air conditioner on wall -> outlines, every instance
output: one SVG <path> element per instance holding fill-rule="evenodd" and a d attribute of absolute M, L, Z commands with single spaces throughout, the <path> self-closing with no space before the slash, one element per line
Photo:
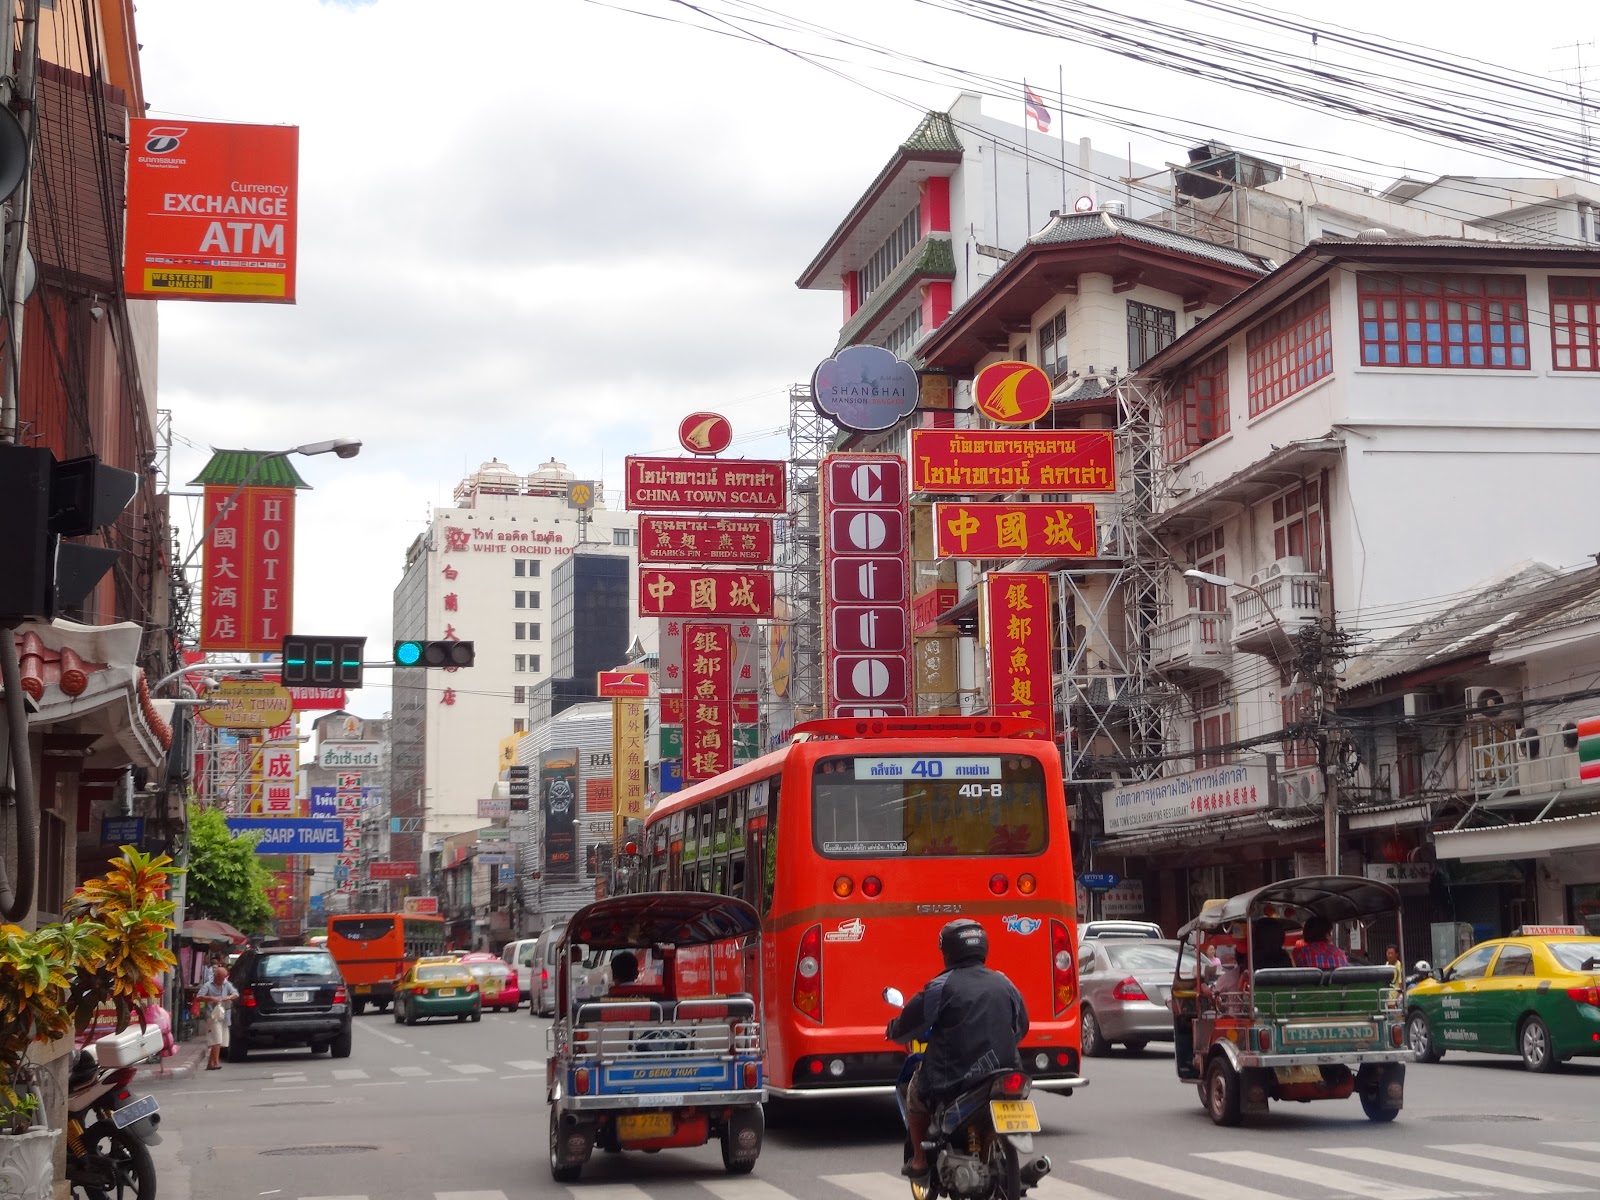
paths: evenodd
<path fill-rule="evenodd" d="M 1464 706 L 1469 717 L 1490 719 L 1507 715 L 1507 711 L 1517 698 L 1516 693 L 1490 687 L 1467 687 L 1464 693 Z"/>
<path fill-rule="evenodd" d="M 1402 695 L 1403 714 L 1406 719 L 1415 719 L 1433 711 L 1437 705 L 1437 698 L 1434 694 L 1426 692 L 1410 692 Z"/>
<path fill-rule="evenodd" d="M 1277 560 L 1270 566 L 1251 575 L 1252 586 L 1257 586 L 1285 574 L 1306 574 L 1305 558 L 1298 556 L 1288 556 Z"/>
<path fill-rule="evenodd" d="M 1294 809 L 1307 807 L 1321 803 L 1323 795 L 1323 783 L 1320 771 L 1313 768 L 1300 770 L 1277 776 L 1274 781 L 1273 807 L 1279 809 Z"/>

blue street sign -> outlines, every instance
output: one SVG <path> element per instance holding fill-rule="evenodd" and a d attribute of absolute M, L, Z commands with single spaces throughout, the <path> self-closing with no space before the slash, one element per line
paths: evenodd
<path fill-rule="evenodd" d="M 337 865 L 334 870 L 334 876 L 336 884 L 342 884 L 348 881 L 350 874 L 350 868 L 343 865 Z"/>
<path fill-rule="evenodd" d="M 323 914 L 326 910 L 326 893 L 318 893 L 309 896 L 309 911 L 314 914 Z"/>
<path fill-rule="evenodd" d="M 137 846 L 142 844 L 144 828 L 144 818 L 134 817 L 105 817 L 102 822 L 101 844 L 119 846 L 131 844 Z"/>
<path fill-rule="evenodd" d="M 259 836 L 255 853 L 270 855 L 297 854 L 338 854 L 342 852 L 344 840 L 344 823 L 339 820 L 292 818 L 227 818 L 227 826 L 234 836 L 250 834 Z"/>
<path fill-rule="evenodd" d="M 1117 886 L 1121 881 L 1120 876 L 1112 873 L 1085 873 L 1080 876 L 1080 881 L 1085 888 L 1091 891 L 1107 891 Z"/>
<path fill-rule="evenodd" d="M 678 760 L 663 759 L 660 763 L 660 791 L 664 794 L 680 792 L 683 788 L 682 769 L 682 763 Z"/>
<path fill-rule="evenodd" d="M 310 789 L 310 795 L 311 817 L 316 818 L 333 818 L 338 816 L 337 788 L 330 787 L 314 787 Z"/>

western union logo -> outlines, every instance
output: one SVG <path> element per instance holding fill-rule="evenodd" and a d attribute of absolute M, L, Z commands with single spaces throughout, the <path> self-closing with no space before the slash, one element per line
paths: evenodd
<path fill-rule="evenodd" d="M 244 296 L 283 297 L 286 293 L 286 275 L 280 272 L 192 271 L 147 268 L 144 273 L 145 288 L 150 291 L 177 294 L 199 294 L 219 296 Z"/>

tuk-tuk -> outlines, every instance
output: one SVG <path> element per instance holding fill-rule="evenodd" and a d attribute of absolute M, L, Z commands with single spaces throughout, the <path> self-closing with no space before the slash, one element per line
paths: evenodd
<path fill-rule="evenodd" d="M 596 1145 L 609 1152 L 692 1148 L 719 1138 L 724 1167 L 731 1174 L 749 1173 L 759 1156 L 765 1131 L 758 913 L 743 901 L 711 894 L 670 892 L 613 896 L 585 907 L 571 917 L 559 945 L 555 1019 L 550 1031 L 547 1086 L 550 1109 L 550 1167 L 556 1182 L 575 1183 Z M 599 982 L 582 964 L 605 957 L 605 977 Z M 588 996 L 579 996 L 578 977 L 584 976 Z"/>
<path fill-rule="evenodd" d="M 1403 1105 L 1405 1064 L 1414 1058 L 1405 1040 L 1404 996 L 1396 970 L 1390 965 L 1295 966 L 1284 939 L 1318 917 L 1336 927 L 1399 910 L 1399 893 L 1390 885 L 1353 876 L 1311 876 L 1278 882 L 1220 902 L 1215 900 L 1179 932 L 1180 955 L 1171 995 L 1175 1024 L 1175 1062 L 1178 1080 L 1196 1084 L 1202 1105 L 1218 1125 L 1236 1126 L 1244 1116 L 1265 1113 L 1269 1100 L 1304 1101 L 1358 1097 L 1366 1116 L 1377 1123 L 1394 1120 Z M 1324 950 L 1320 956 L 1296 949 L 1300 960 L 1343 956 Z"/>

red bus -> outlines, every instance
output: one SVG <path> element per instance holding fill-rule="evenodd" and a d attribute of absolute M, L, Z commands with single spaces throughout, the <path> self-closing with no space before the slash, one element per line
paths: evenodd
<path fill-rule="evenodd" d="M 361 1015 L 369 1003 L 382 1012 L 393 1000 L 395 983 L 419 957 L 445 953 L 445 922 L 438 916 L 403 913 L 356 913 L 329 916 L 327 946 L 337 963 L 351 994 L 353 1015 Z"/>
<path fill-rule="evenodd" d="M 769 1092 L 783 1099 L 890 1093 L 904 1055 L 883 1037 L 891 1012 L 881 994 L 890 984 L 909 994 L 943 969 L 936 938 L 942 925 L 959 915 L 979 919 L 990 935 L 989 965 L 1009 976 L 1026 999 L 1031 1026 L 1022 1057 L 1038 1088 L 1070 1093 L 1080 1079 L 1075 890 L 1059 754 L 1036 722 L 1019 718 L 820 719 L 796 727 L 789 746 L 669 797 L 651 812 L 645 830 L 643 886 L 650 890 L 701 890 L 745 898 L 761 912 Z"/>

